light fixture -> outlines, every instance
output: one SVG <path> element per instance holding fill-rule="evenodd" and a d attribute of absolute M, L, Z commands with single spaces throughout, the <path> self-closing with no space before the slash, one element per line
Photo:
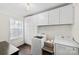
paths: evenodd
<path fill-rule="evenodd" d="M 31 10 L 30 3 L 25 3 L 25 6 L 27 11 Z"/>

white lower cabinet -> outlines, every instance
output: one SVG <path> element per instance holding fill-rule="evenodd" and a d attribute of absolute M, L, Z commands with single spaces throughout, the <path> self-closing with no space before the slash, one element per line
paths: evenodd
<path fill-rule="evenodd" d="M 55 55 L 78 55 L 78 48 L 68 46 L 59 44 L 55 44 L 54 51 L 55 49 Z"/>

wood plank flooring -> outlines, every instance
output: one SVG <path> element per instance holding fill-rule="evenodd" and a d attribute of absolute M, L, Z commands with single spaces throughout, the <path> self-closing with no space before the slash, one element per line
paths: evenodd
<path fill-rule="evenodd" d="M 20 55 L 32 55 L 31 48 L 31 46 L 26 44 L 24 44 L 18 47 L 20 49 L 19 54 Z M 50 54 L 46 51 L 42 50 L 42 55 L 51 55 L 51 54 Z M 52 54 L 52 56 L 53 55 L 55 54 Z"/>
<path fill-rule="evenodd" d="M 18 47 L 20 50 L 19 55 L 31 55 L 31 46 L 26 44 L 21 45 L 20 47 Z"/>

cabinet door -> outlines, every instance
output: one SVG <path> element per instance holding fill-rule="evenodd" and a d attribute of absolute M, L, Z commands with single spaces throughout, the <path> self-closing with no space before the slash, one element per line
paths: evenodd
<path fill-rule="evenodd" d="M 55 44 L 55 54 L 58 55 L 77 55 L 78 53 L 78 48 L 71 47 L 59 44 Z"/>
<path fill-rule="evenodd" d="M 37 18 L 38 22 L 38 25 L 48 25 L 48 12 L 46 12 L 38 14 L 38 20 Z"/>
<path fill-rule="evenodd" d="M 73 14 L 74 10 L 73 12 L 73 5 L 66 5 L 68 6 L 61 7 L 60 10 L 60 24 L 73 24 L 73 18 L 74 20 L 73 16 L 74 18 Z"/>
<path fill-rule="evenodd" d="M 49 11 L 49 25 L 59 24 L 59 9 L 60 8 Z"/>
<path fill-rule="evenodd" d="M 32 16 L 31 17 L 31 21 L 32 25 L 37 26 L 38 24 L 38 15 L 34 15 Z"/>

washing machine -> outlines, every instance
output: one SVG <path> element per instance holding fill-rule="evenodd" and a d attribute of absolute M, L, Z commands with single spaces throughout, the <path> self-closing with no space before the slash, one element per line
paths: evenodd
<path fill-rule="evenodd" d="M 32 55 L 42 55 L 42 49 L 44 45 L 44 41 L 46 40 L 46 35 L 44 33 L 43 35 L 39 35 L 35 36 L 34 37 L 32 40 Z"/>

